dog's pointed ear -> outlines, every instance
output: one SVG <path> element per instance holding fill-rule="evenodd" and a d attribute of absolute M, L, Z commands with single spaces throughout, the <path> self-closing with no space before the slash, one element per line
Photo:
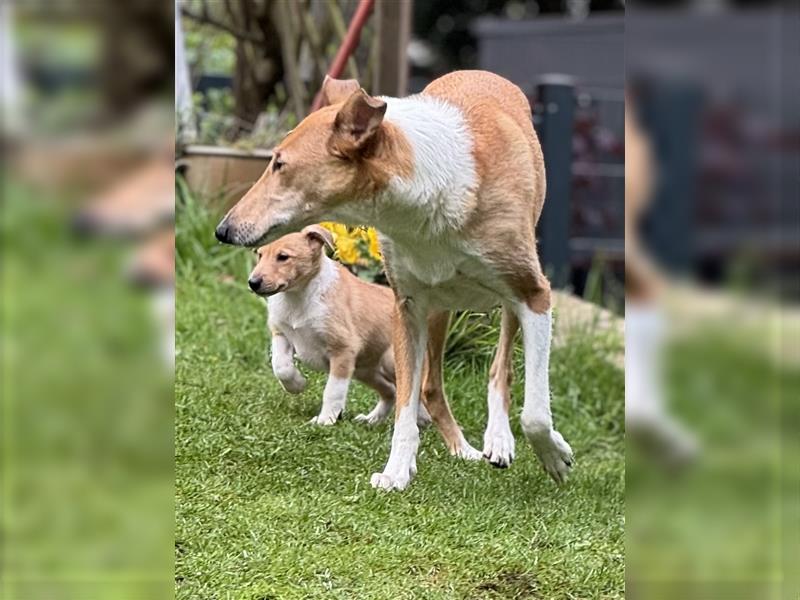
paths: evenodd
<path fill-rule="evenodd" d="M 327 229 L 320 225 L 314 224 L 306 227 L 302 230 L 308 240 L 313 243 L 319 243 L 319 246 L 326 245 L 332 253 L 335 249 L 333 234 Z"/>
<path fill-rule="evenodd" d="M 382 100 L 368 95 L 363 89 L 359 89 L 351 94 L 337 114 L 333 126 L 333 131 L 328 144 L 328 149 L 333 155 L 345 158 L 353 158 L 366 148 L 380 128 L 388 105 Z"/>
<path fill-rule="evenodd" d="M 356 91 L 360 89 L 359 83 L 354 79 L 341 80 L 332 78 L 326 75 L 322 87 L 322 106 L 337 104 L 345 101 Z"/>

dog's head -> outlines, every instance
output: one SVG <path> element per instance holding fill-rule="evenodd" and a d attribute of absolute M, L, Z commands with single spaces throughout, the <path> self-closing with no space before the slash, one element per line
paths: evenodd
<path fill-rule="evenodd" d="M 253 246 L 269 242 L 312 223 L 333 218 L 340 205 L 367 197 L 392 176 L 390 162 L 386 157 L 392 143 L 386 132 L 383 120 L 387 105 L 384 101 L 367 95 L 355 81 L 338 81 L 327 78 L 323 88 L 324 96 L 329 105 L 309 115 L 274 149 L 273 158 L 262 176 L 229 212 L 216 228 L 216 236 L 220 241 L 236 245 Z"/>
<path fill-rule="evenodd" d="M 248 284 L 252 291 L 261 296 L 268 296 L 278 293 L 302 288 L 319 272 L 320 264 L 323 254 L 323 245 L 333 249 L 333 237 L 329 231 L 318 225 L 311 225 L 299 232 L 286 235 L 271 243 L 256 249 L 258 260 L 249 277 Z"/>

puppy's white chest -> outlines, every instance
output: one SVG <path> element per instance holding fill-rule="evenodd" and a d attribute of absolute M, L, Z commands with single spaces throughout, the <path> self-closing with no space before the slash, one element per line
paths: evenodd
<path fill-rule="evenodd" d="M 295 303 L 287 301 L 283 294 L 278 294 L 268 299 L 268 317 L 270 326 L 278 330 L 285 335 L 293 347 L 297 357 L 302 363 L 315 370 L 325 370 L 329 367 L 324 332 L 324 325 L 328 316 L 326 306 L 316 301 Z"/>
<path fill-rule="evenodd" d="M 323 371 L 328 369 L 329 362 L 325 347 L 323 336 L 318 333 L 312 325 L 307 326 L 285 332 L 285 334 L 294 348 L 296 356 L 302 363 L 315 370 Z"/>

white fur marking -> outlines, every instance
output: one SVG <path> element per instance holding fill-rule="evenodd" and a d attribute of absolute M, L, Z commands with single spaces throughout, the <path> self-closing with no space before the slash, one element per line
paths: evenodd
<path fill-rule="evenodd" d="M 547 473 L 558 483 L 565 482 L 573 460 L 572 450 L 560 434 L 553 427 L 550 405 L 549 376 L 549 360 L 552 324 L 552 314 L 550 310 L 543 314 L 534 313 L 525 303 L 520 303 L 515 307 L 523 333 L 525 360 L 525 397 L 521 420 L 523 430 Z"/>
<path fill-rule="evenodd" d="M 421 222 L 414 224 L 414 230 L 420 225 L 434 235 L 461 228 L 465 222 L 477 188 L 477 178 L 474 158 L 472 154 L 473 142 L 472 134 L 461 110 L 455 106 L 437 98 L 419 95 L 406 98 L 383 98 L 387 103 L 385 120 L 398 127 L 410 144 L 413 154 L 413 174 L 409 179 L 397 177 L 390 182 L 388 193 L 406 205 L 418 208 Z M 400 226 L 409 226 L 407 219 Z"/>
<path fill-rule="evenodd" d="M 293 359 L 293 349 L 290 343 L 285 336 L 277 334 L 273 334 L 271 344 L 271 352 L 272 356 L 271 360 L 273 372 L 285 390 L 290 393 L 295 394 L 301 393 L 305 389 L 306 381 L 294 364 Z"/>
<path fill-rule="evenodd" d="M 488 420 L 484 438 L 484 444 L 483 455 L 494 465 L 500 467 L 508 467 L 514 459 L 514 453 L 515 441 L 509 425 L 509 419 L 504 396 L 492 380 L 488 388 Z"/>
<path fill-rule="evenodd" d="M 350 380 L 349 378 L 341 378 L 331 375 L 328 379 L 324 390 L 322 406 L 319 415 L 311 420 L 310 423 L 321 425 L 331 425 L 335 424 L 345 407 Z"/>

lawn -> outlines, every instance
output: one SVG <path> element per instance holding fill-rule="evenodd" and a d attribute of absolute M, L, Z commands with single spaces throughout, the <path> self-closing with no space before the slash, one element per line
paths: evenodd
<path fill-rule="evenodd" d="M 554 419 L 576 454 L 576 465 L 570 482 L 560 489 L 545 475 L 521 434 L 518 419 L 523 385 L 518 357 L 513 427 L 517 442 L 517 458 L 510 469 L 498 470 L 485 463 L 466 463 L 450 457 L 435 429 L 423 430 L 416 479 L 405 493 L 378 493 L 369 486 L 370 475 L 382 468 L 389 451 L 391 424 L 369 428 L 351 419 L 374 404 L 374 393 L 357 383 L 352 388 L 345 417 L 334 427 L 322 428 L 305 424 L 318 411 L 325 375 L 309 373 L 309 386 L 301 396 L 290 396 L 281 389 L 268 366 L 264 303 L 245 290 L 251 253 L 212 243 L 215 216 L 190 200 L 178 213 L 177 266 L 178 270 L 176 408 L 176 594 L 179 599 L 389 598 L 616 598 L 624 595 L 624 375 L 610 360 L 622 342 L 601 331 L 580 331 L 553 352 L 551 371 Z M 479 316 L 459 321 L 446 368 L 446 383 L 453 411 L 473 445 L 481 447 L 486 415 L 489 336 L 496 335 L 493 317 Z"/>

